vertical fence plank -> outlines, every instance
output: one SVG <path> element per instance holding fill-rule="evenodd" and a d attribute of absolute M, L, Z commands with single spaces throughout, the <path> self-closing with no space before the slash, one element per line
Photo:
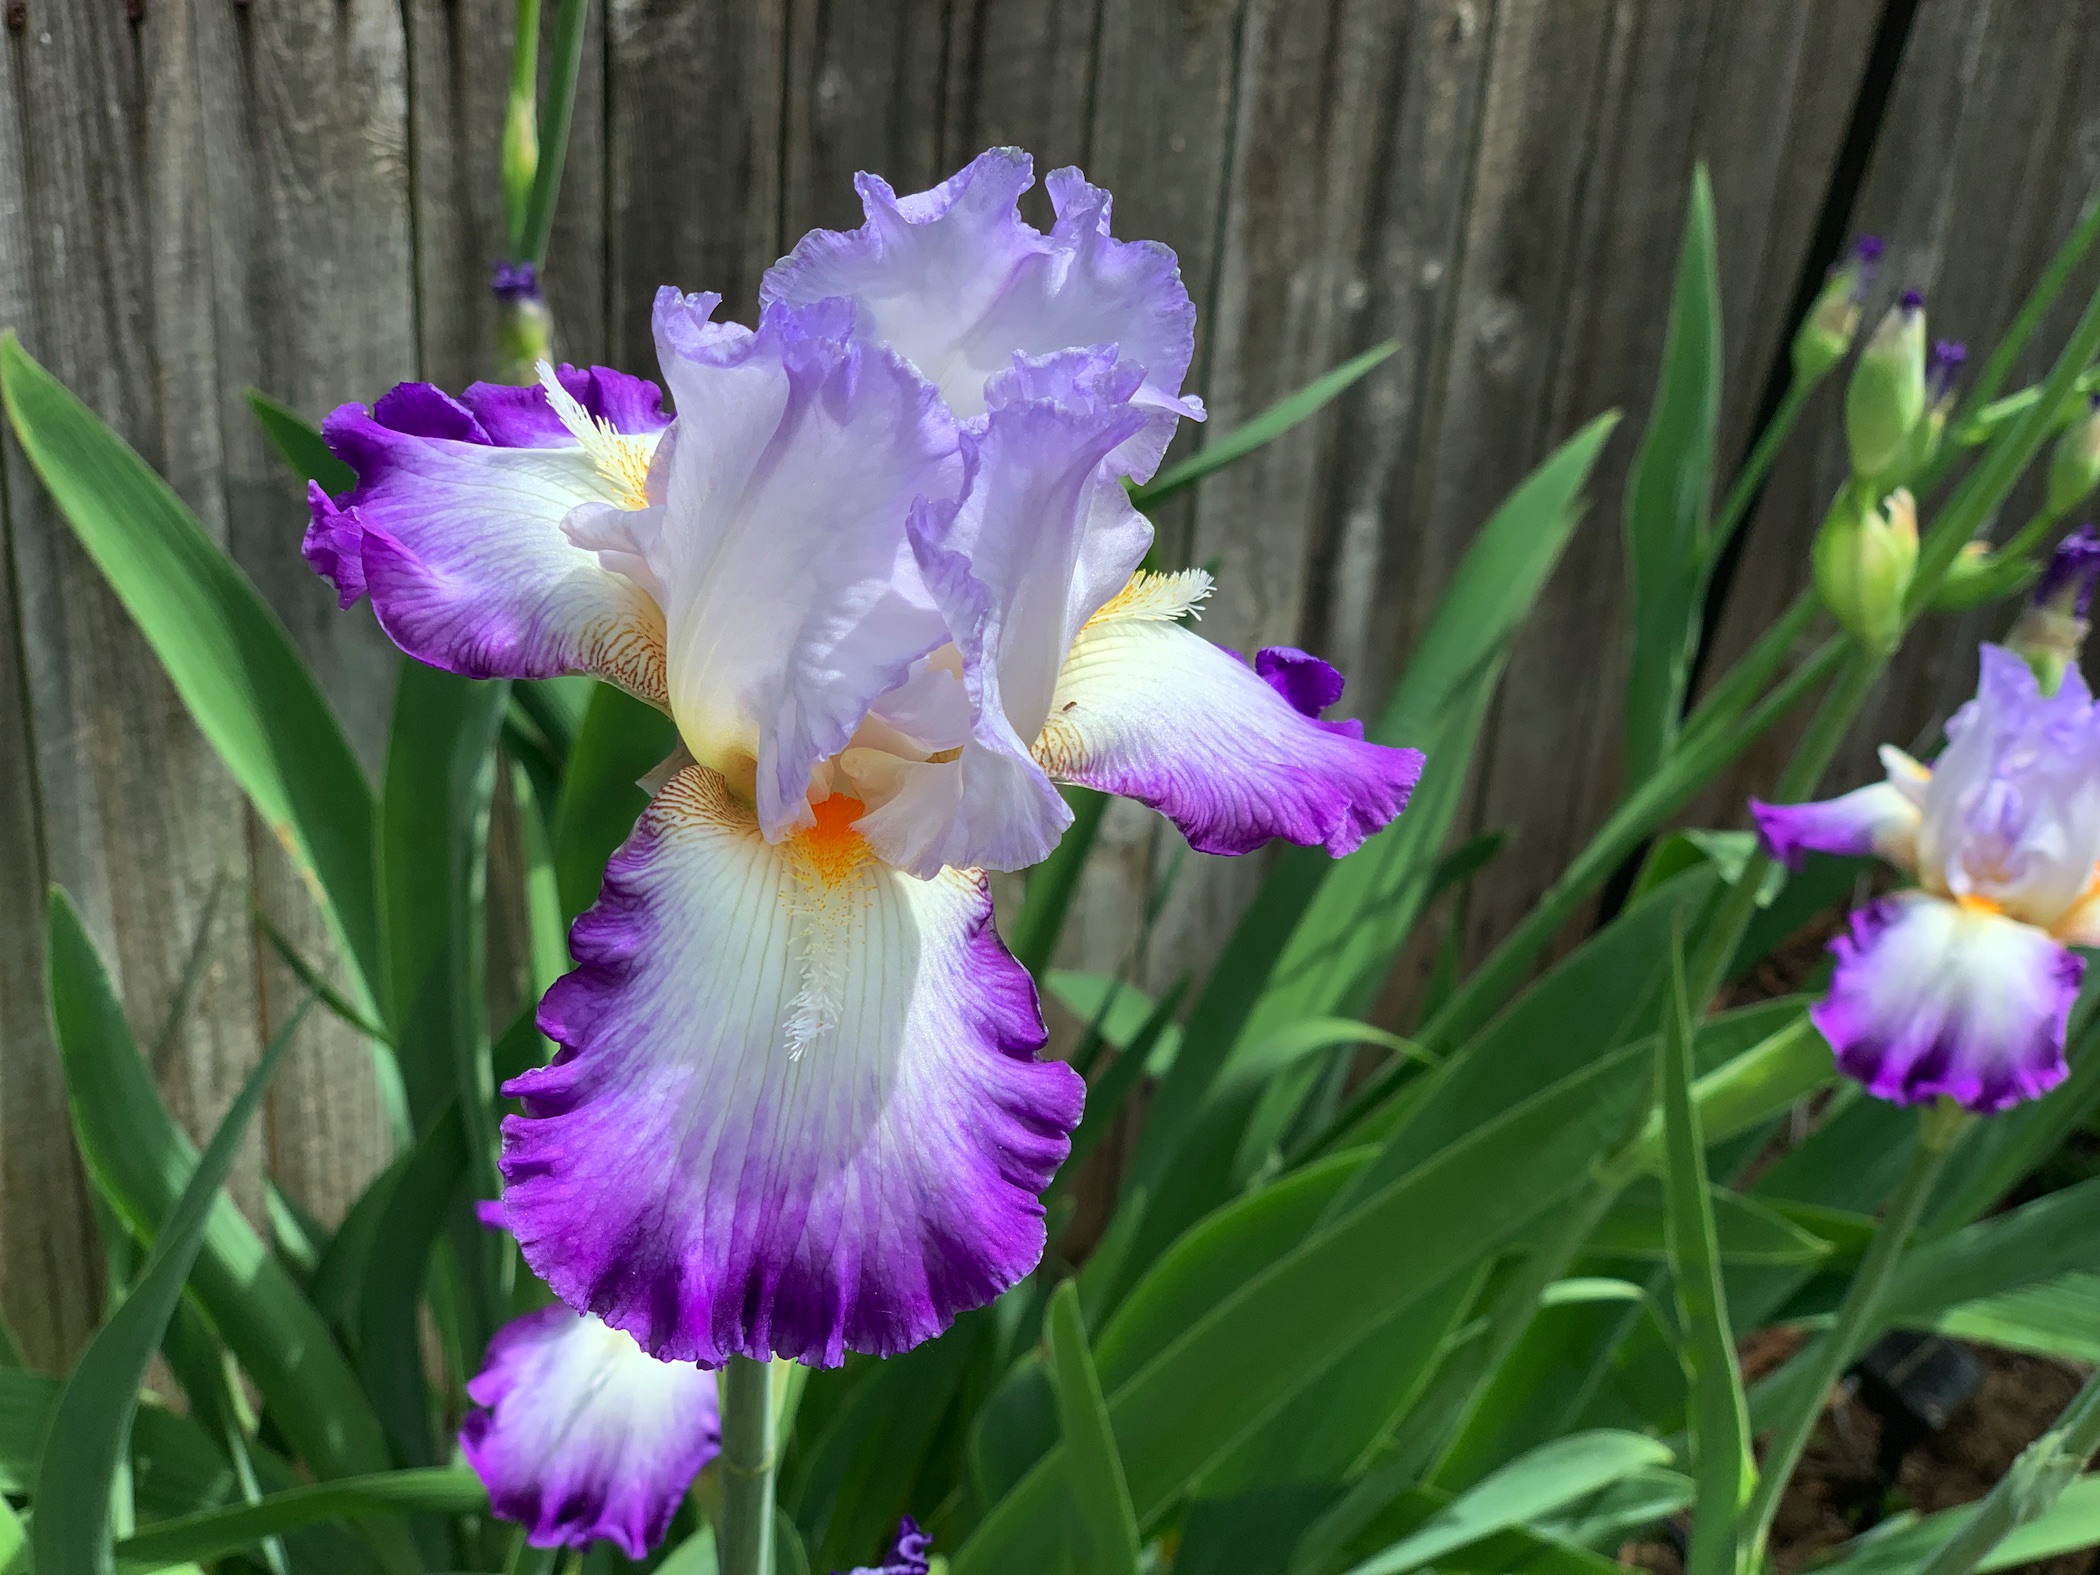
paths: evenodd
<path fill-rule="evenodd" d="M 649 313 L 659 285 L 723 293 L 723 317 L 754 322 L 759 275 L 781 250 L 780 218 L 786 0 L 607 0 L 610 345 L 617 364 L 638 371 L 655 365 Z"/>
<path fill-rule="evenodd" d="M 833 0 L 794 0 L 790 11 L 783 161 L 782 246 L 812 228 L 853 229 L 861 222 L 861 209 L 851 181 L 863 169 L 883 176 L 899 193 L 923 189 L 947 175 L 940 136 L 948 40 L 944 0 L 897 0 L 875 7 Z"/>
<path fill-rule="evenodd" d="M 173 5 L 133 23 L 118 6 L 39 6 L 28 28 L 4 35 L 17 125 L 35 130 L 21 148 L 21 251 L 10 263 L 27 285 L 19 324 L 26 344 L 162 469 L 222 541 L 226 532 L 211 334 L 209 243 L 199 100 L 184 8 Z M 125 1008 L 149 1045 L 172 1003 L 210 890 L 224 871 L 238 893 L 247 883 L 243 806 L 126 617 L 14 451 L 8 461 L 9 533 L 33 770 L 48 876 L 73 891 L 114 970 Z M 33 1056 L 38 1064 L 11 1072 L 0 1124 L 6 1179 L 5 1297 L 41 1362 L 67 1359 L 88 1331 L 77 1315 L 100 1282 L 48 1039 L 37 1033 L 8 1047 L 9 1063 Z M 212 1127 L 259 1050 L 257 987 L 252 955 L 239 946 L 220 952 L 155 1070 L 174 1109 L 193 1130 Z M 5 948 L 42 966 L 40 892 L 9 892 Z M 248 1160 L 240 1190 L 253 1203 L 256 1167 Z"/>
<path fill-rule="evenodd" d="M 306 517 L 304 493 L 257 427 L 242 392 L 253 385 L 314 419 L 345 399 L 367 400 L 415 371 L 405 39 L 397 8 L 386 0 L 325 8 L 195 6 L 192 25 L 206 138 L 220 421 L 231 552 L 288 624 L 369 772 L 380 766 L 397 657 L 365 611 L 347 617 L 296 550 Z M 323 1015 L 306 1028 L 274 1084 L 262 1127 L 272 1174 L 291 1197 L 325 1223 L 335 1223 L 387 1157 L 391 1136 L 365 1048 L 350 1030 Z M 305 956 L 333 966 L 328 928 L 273 838 L 251 817 L 249 838 L 256 901 Z M 275 1032 L 303 991 L 269 949 L 258 947 L 266 1034 Z M 227 916 L 235 938 L 248 934 L 242 893 L 233 892 Z"/>

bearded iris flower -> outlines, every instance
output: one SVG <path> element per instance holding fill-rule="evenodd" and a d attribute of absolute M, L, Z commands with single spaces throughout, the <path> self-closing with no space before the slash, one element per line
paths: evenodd
<path fill-rule="evenodd" d="M 1852 914 L 1848 931 L 1831 942 L 1838 961 L 1830 993 L 1811 1013 L 1843 1070 L 1879 1097 L 1904 1104 L 1946 1098 L 1973 1112 L 1990 1113 L 2045 1093 L 2066 1076 L 2063 1035 L 2085 964 L 2069 947 L 2100 945 L 2100 716 L 2075 665 L 2047 695 L 2028 664 L 2005 647 L 1983 646 L 1979 690 L 1946 725 L 1947 746 L 1931 768 L 1888 746 L 1881 751 L 1888 780 L 1822 803 L 1751 806 L 1767 848 L 1795 868 L 1807 851 L 1879 855 L 1919 883 Z"/>
<path fill-rule="evenodd" d="M 651 1357 L 717 1366 L 733 1354 L 834 1366 L 848 1350 L 890 1355 L 923 1341 L 1027 1274 L 1044 1249 L 1042 1190 L 1068 1151 L 1084 1088 L 1069 1066 L 1035 1059 L 1046 1037 L 1032 983 L 996 937 L 984 871 L 1023 869 L 1047 855 L 1070 820 L 1058 781 L 1122 793 L 1161 810 L 1203 851 L 1242 853 L 1277 837 L 1346 854 L 1402 810 L 1422 765 L 1419 753 L 1367 744 L 1354 723 L 1320 721 L 1342 680 L 1316 657 L 1276 648 L 1247 663 L 1185 627 L 1210 584 L 1200 571 L 1143 572 L 1151 532 L 1124 487 L 1153 473 L 1179 420 L 1203 414 L 1182 388 L 1195 319 L 1169 250 L 1110 236 L 1108 196 L 1068 169 L 1048 177 L 1057 224 L 1044 235 L 1017 215 L 1029 160 L 995 149 L 934 190 L 903 198 L 863 175 L 864 227 L 809 235 L 766 276 L 756 329 L 714 321 L 718 297 L 661 292 L 653 325 L 674 422 L 650 384 L 612 371 L 544 368 L 536 389 L 399 387 L 370 410 L 345 406 L 323 430 L 360 479 L 340 500 L 315 492 L 306 556 L 415 658 L 469 676 L 597 675 L 670 712 L 683 745 L 571 939 L 576 968 L 545 997 L 539 1020 L 560 1054 L 507 1086 L 525 1108 L 504 1123 L 505 1216 L 531 1266 L 572 1307 L 632 1336 Z"/>

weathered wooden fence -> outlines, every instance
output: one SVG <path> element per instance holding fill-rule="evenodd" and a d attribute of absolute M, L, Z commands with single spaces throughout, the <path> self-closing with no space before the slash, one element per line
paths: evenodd
<path fill-rule="evenodd" d="M 1512 833 L 1466 908 L 1468 948 L 1498 936 L 1598 822 L 1616 793 L 1624 590 L 1616 506 L 1653 377 L 1692 161 L 1709 161 L 1720 206 L 1730 455 L 1752 431 L 1803 287 L 1851 232 L 1890 238 L 1889 283 L 1928 289 L 1937 332 L 1992 336 L 2100 173 L 2100 6 L 2085 0 L 612 0 L 594 15 L 550 274 L 565 356 L 649 368 L 648 303 L 660 282 L 719 289 L 747 314 L 763 267 L 807 226 L 854 223 L 853 170 L 920 187 L 993 142 L 1031 148 L 1040 170 L 1075 161 L 1115 191 L 1118 231 L 1172 243 L 1203 316 L 1195 380 L 1223 430 L 1363 346 L 1394 336 L 1402 352 L 1318 423 L 1214 480 L 1164 522 L 1173 552 L 1224 564 L 1204 630 L 1227 644 L 1295 640 L 1344 665 L 1363 709 L 1391 682 L 1471 531 L 1547 447 L 1605 406 L 1628 412 L 1595 487 L 1596 507 L 1515 656 L 1483 749 L 1466 826 Z M 295 555 L 304 510 L 246 415 L 251 384 L 313 415 L 414 374 L 457 385 L 491 362 L 487 274 L 501 240 L 493 178 L 511 26 L 504 0 L 7 0 L 0 91 L 0 319 L 159 465 L 279 609 L 376 768 L 394 661 L 367 619 L 340 616 Z M 250 897 L 313 947 L 319 924 L 13 448 L 0 451 L 8 574 L 0 655 L 0 1306 L 37 1363 L 58 1364 L 92 1325 L 101 1272 L 43 1007 L 41 924 L 47 882 L 73 891 L 117 970 L 125 1004 L 182 1119 L 209 1127 L 287 1005 L 292 983 L 252 934 Z M 362 1046 L 335 1026 L 314 1026 L 278 1083 L 246 1184 L 252 1203 L 263 1163 L 292 1198 L 332 1220 L 383 1158 L 386 1126 Z M 1842 459 L 1836 439 L 1804 435 L 1769 486 L 1715 627 L 1718 655 L 1738 648 L 1800 583 L 1807 540 Z M 1072 955 L 1099 967 L 1125 952 L 1167 840 L 1146 815 L 1115 812 L 1080 906 Z M 1140 976 L 1161 983 L 1210 956 L 1252 884 L 1250 865 L 1192 860 L 1149 941 Z M 1868 733 L 1908 739 L 1940 717 L 1972 673 L 1964 628 L 1900 665 Z M 1742 781 L 1712 793 L 1701 813 L 1734 824 Z"/>

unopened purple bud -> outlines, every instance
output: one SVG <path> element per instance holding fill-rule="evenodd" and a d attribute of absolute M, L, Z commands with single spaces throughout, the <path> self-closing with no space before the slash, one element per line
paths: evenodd
<path fill-rule="evenodd" d="M 1899 306 L 1902 311 L 1909 313 L 1922 311 L 1925 303 L 1924 292 L 1915 288 L 1905 289 L 1899 299 Z"/>
<path fill-rule="evenodd" d="M 2033 604 L 2039 608 L 2050 608 L 2083 619 L 2088 616 L 2096 582 L 2100 580 L 2100 535 L 2091 524 L 2085 524 L 2058 544 L 2033 593 Z"/>
<path fill-rule="evenodd" d="M 1881 237 L 1869 234 L 1858 237 L 1846 256 L 1832 269 L 1832 277 L 1846 277 L 1852 301 L 1856 304 L 1863 304 L 1886 246 Z"/>
<path fill-rule="evenodd" d="M 490 286 L 493 294 L 506 305 L 542 299 L 535 265 L 529 261 L 513 263 L 505 261 L 497 263 L 493 272 Z"/>
<path fill-rule="evenodd" d="M 1966 359 L 1967 353 L 1963 343 L 1955 340 L 1939 340 L 1934 343 L 1929 358 L 1926 376 L 1928 403 L 1936 406 L 1949 394 L 1954 380 Z"/>

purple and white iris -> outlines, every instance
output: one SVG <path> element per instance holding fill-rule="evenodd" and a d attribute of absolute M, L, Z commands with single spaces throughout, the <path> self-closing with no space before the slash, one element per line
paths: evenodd
<path fill-rule="evenodd" d="M 1795 868 L 1807 851 L 1879 855 L 1919 883 L 1858 911 L 1831 947 L 1838 960 L 1830 993 L 1811 1013 L 1842 1069 L 1877 1096 L 1904 1104 L 1946 1097 L 1976 1113 L 1996 1112 L 2045 1093 L 2065 1077 L 2064 1034 L 2085 962 L 2068 947 L 2100 944 L 2100 717 L 2075 665 L 2053 695 L 2045 695 L 2028 663 L 2001 646 L 1982 647 L 1979 692 L 1946 724 L 1947 746 L 1931 768 L 1886 745 L 1881 752 L 1888 780 L 1821 803 L 1751 806 L 1767 848 Z"/>
<path fill-rule="evenodd" d="M 556 1303 L 512 1321 L 492 1338 L 483 1370 L 466 1388 L 477 1409 L 467 1415 L 459 1435 L 463 1455 L 487 1487 L 494 1513 L 524 1526 L 528 1542 L 537 1547 L 584 1547 L 594 1539 L 610 1540 L 630 1558 L 640 1558 L 662 1538 L 695 1477 L 720 1450 L 716 1376 L 696 1365 L 653 1361 L 627 1334 Z"/>
<path fill-rule="evenodd" d="M 383 627 L 413 657 L 475 677 L 591 673 L 669 710 L 684 748 L 571 937 L 577 969 L 548 992 L 539 1020 L 561 1053 L 508 1086 L 526 1110 L 504 1124 L 505 1215 L 531 1265 L 563 1299 L 662 1358 L 716 1366 L 734 1354 L 836 1365 L 848 1349 L 887 1355 L 920 1343 L 1027 1274 L 1045 1245 L 1041 1191 L 1067 1154 L 1084 1087 L 1069 1066 L 1035 1059 L 1045 1035 L 1032 983 L 996 937 L 984 869 L 1023 869 L 1046 856 L 1070 821 L 1057 781 L 1122 793 L 1162 810 L 1203 851 L 1243 853 L 1277 836 L 1344 855 L 1402 811 L 1422 757 L 1364 742 L 1359 727 L 1319 721 L 1341 678 L 1303 652 L 1263 651 L 1252 666 L 1185 628 L 1209 577 L 1140 570 L 1152 533 L 1124 487 L 1153 473 L 1179 420 L 1202 412 L 1182 391 L 1195 317 L 1167 248 L 1110 236 L 1108 195 L 1068 169 L 1048 177 L 1057 223 L 1045 235 L 1018 217 L 1029 159 L 995 149 L 934 190 L 903 198 L 863 175 L 864 227 L 811 234 L 766 275 L 756 329 L 713 320 L 718 297 L 660 293 L 654 329 L 675 422 L 650 384 L 605 370 L 544 369 L 539 389 L 406 387 L 330 417 L 325 434 L 360 479 L 340 500 L 315 494 L 306 555 L 349 602 L 368 593 Z"/>

